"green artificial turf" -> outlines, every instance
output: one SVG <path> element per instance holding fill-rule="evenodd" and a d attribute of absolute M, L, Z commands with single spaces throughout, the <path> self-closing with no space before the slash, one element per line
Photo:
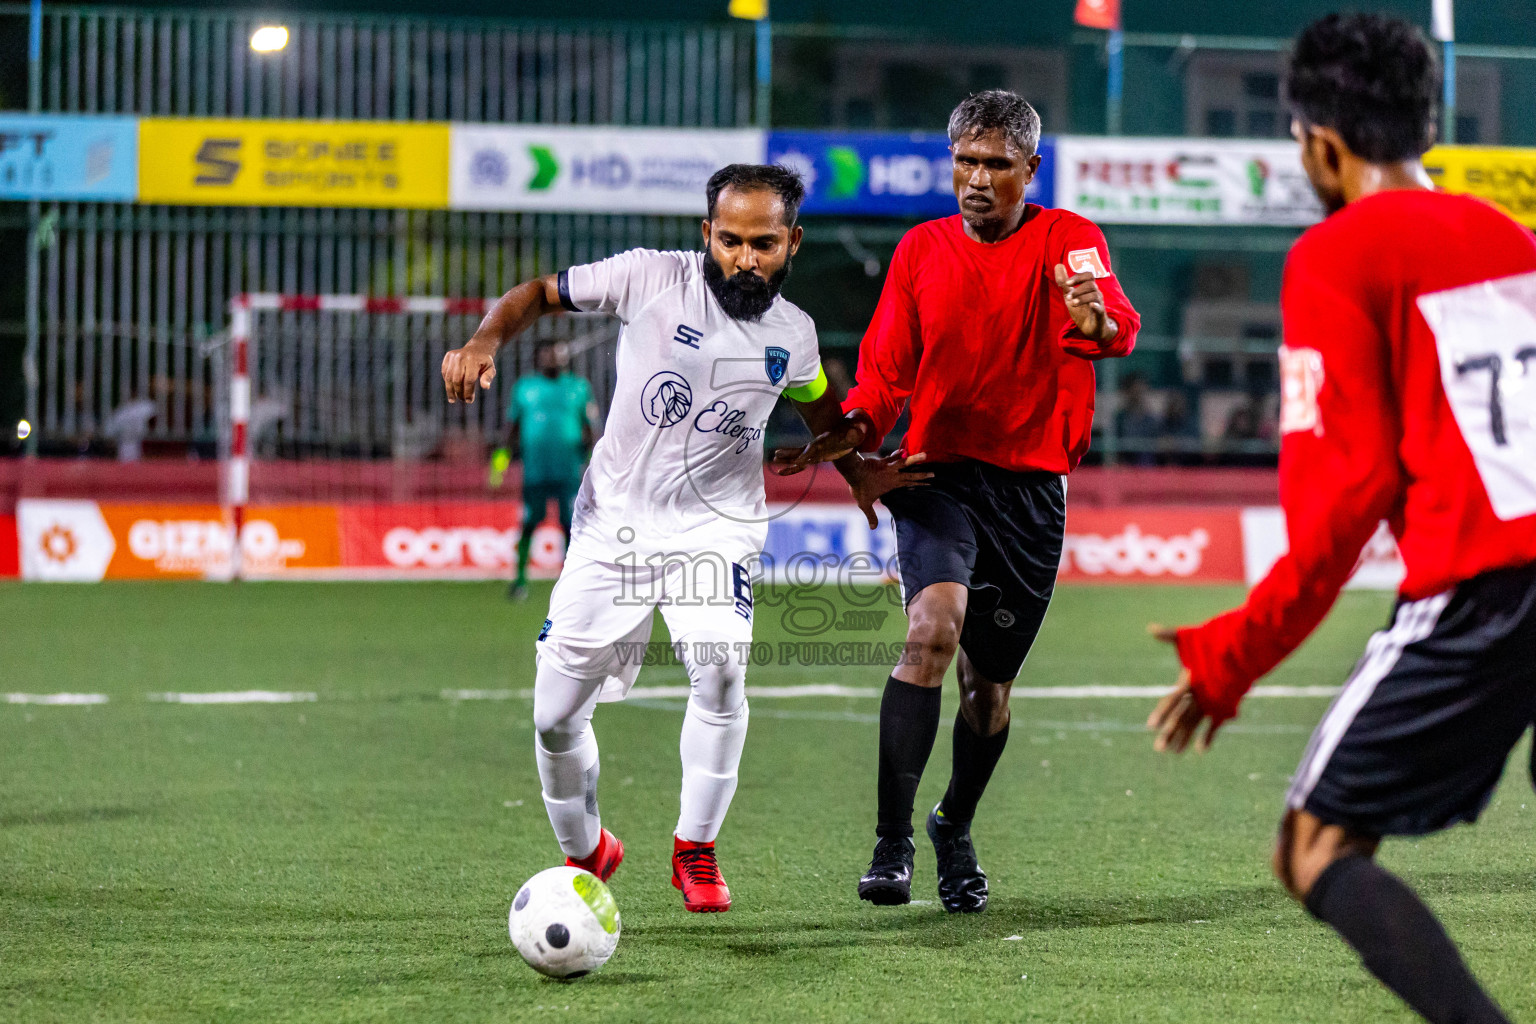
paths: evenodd
<path fill-rule="evenodd" d="M 619 951 L 601 972 L 571 984 L 546 981 L 524 967 L 507 941 L 506 908 L 522 880 L 560 859 L 543 813 L 531 750 L 532 641 L 544 616 L 547 583 L 524 605 L 507 604 L 499 586 L 456 584 L 0 586 L 0 693 L 100 692 L 108 704 L 64 707 L 0 704 L 0 1020 L 9 1021 L 1139 1021 L 1199 1022 L 1408 1021 L 1414 1018 L 1362 971 L 1346 947 L 1286 899 L 1266 871 L 1270 840 L 1288 777 L 1325 700 L 1253 699 L 1205 757 L 1155 756 L 1141 727 L 1150 699 L 1019 699 L 1011 739 L 973 833 L 994 894 L 985 915 L 949 918 L 935 903 L 932 854 L 920 837 L 914 905 L 873 909 L 853 893 L 873 841 L 875 698 L 755 698 L 740 788 L 718 847 L 737 905 L 726 915 L 687 915 L 668 879 L 682 701 L 653 697 L 598 709 L 604 817 L 630 851 L 612 886 L 624 919 Z M 1536 876 L 1529 859 L 1535 814 L 1522 747 L 1482 824 L 1420 842 L 1389 842 L 1382 859 L 1420 888 L 1514 1018 L 1536 1019 Z M 1166 685 L 1175 675 L 1175 658 L 1142 635 L 1145 621 L 1191 622 L 1239 598 L 1233 588 L 1063 588 L 1020 685 Z M 1268 682 L 1337 685 L 1390 607 L 1386 595 L 1349 593 L 1317 637 Z M 878 689 L 890 667 L 770 664 L 749 670 L 749 686 L 833 683 Z M 252 689 L 314 692 L 314 702 L 193 707 L 147 700 L 150 693 Z M 948 732 L 942 732 L 918 804 L 931 807 L 947 780 Z M 821 640 L 900 640 L 903 620 L 892 604 L 879 631 L 832 631 Z M 784 607 L 759 599 L 757 638 L 785 642 Z M 640 685 L 683 683 L 682 670 L 662 665 L 644 670 Z M 457 689 L 514 691 L 506 700 L 446 700 Z"/>

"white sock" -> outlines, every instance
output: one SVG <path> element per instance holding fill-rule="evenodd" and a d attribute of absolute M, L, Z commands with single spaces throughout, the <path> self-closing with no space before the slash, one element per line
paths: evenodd
<path fill-rule="evenodd" d="M 553 660 L 540 656 L 536 673 L 533 716 L 535 729 L 535 752 L 544 803 L 554 831 L 565 856 L 580 859 L 590 855 L 597 847 L 601 833 L 596 790 L 599 768 L 598 746 L 590 723 L 603 679 L 581 679 L 565 674 L 555 667 Z"/>
<path fill-rule="evenodd" d="M 574 749 L 560 753 L 549 752 L 536 735 L 535 748 L 543 799 L 549 819 L 561 848 L 567 857 L 582 859 L 594 852 L 601 837 L 601 825 L 597 802 L 596 787 L 600 770 L 597 741 L 589 725 L 579 739 Z"/>
<path fill-rule="evenodd" d="M 723 713 L 706 711 L 690 698 L 681 732 L 680 749 L 683 770 L 679 820 L 675 834 L 684 841 L 712 843 L 717 837 L 738 784 L 738 770 L 748 726 L 748 707 L 744 698 L 735 711 Z"/>

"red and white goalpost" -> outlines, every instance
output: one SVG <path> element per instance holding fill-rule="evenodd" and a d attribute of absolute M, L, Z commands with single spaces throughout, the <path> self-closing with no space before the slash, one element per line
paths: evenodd
<path fill-rule="evenodd" d="M 502 437 L 507 390 L 519 374 L 532 369 L 532 344 L 504 349 L 496 384 L 474 404 L 447 405 L 438 371 L 443 353 L 466 342 L 496 298 L 400 297 L 248 293 L 231 300 L 225 399 L 227 414 L 221 496 L 231 533 L 228 578 L 494 578 L 507 576 L 521 512 L 515 473 L 500 490 L 489 484 L 485 452 Z M 577 355 L 612 339 L 614 331 L 605 321 L 582 333 L 584 317 L 539 326 L 540 334 L 567 339 Z M 543 576 L 558 568 L 563 539 L 558 528 L 543 527 L 534 539 L 534 570 Z M 612 363 L 594 352 L 577 370 L 605 377 Z"/>

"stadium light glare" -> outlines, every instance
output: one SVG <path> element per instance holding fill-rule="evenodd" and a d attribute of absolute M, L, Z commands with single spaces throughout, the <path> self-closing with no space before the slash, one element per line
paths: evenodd
<path fill-rule="evenodd" d="M 17 422 L 16 433 L 18 440 L 24 440 L 29 437 L 32 429 L 30 422 L 26 418 Z"/>
<path fill-rule="evenodd" d="M 289 36 L 288 30 L 283 26 L 266 25 L 258 28 L 251 37 L 250 44 L 252 50 L 262 53 L 278 52 L 285 48 L 288 42 Z"/>

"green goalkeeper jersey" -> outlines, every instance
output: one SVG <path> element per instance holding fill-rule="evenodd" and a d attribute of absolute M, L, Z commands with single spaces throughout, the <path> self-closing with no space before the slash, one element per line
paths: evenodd
<path fill-rule="evenodd" d="M 584 467 L 583 426 L 592 396 L 590 385 L 585 379 L 569 372 L 553 378 L 538 374 L 521 377 L 513 386 L 507 410 L 508 420 L 517 426 L 521 446 L 524 484 L 578 482 Z"/>

